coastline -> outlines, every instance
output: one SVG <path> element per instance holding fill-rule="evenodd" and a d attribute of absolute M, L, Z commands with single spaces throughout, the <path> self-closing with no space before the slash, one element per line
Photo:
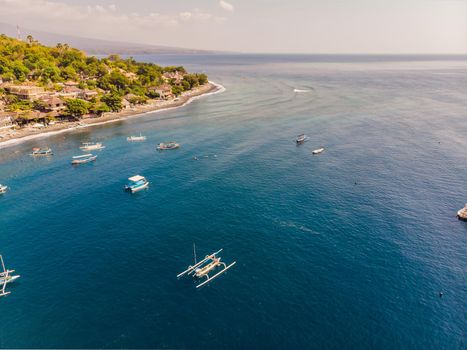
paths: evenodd
<path fill-rule="evenodd" d="M 224 92 L 226 87 L 214 82 L 210 81 L 208 83 L 193 90 L 183 93 L 177 98 L 166 101 L 153 101 L 144 105 L 136 106 L 132 108 L 118 112 L 106 113 L 100 117 L 84 119 L 78 122 L 68 122 L 57 124 L 41 129 L 31 129 L 29 128 L 21 129 L 15 134 L 0 141 L 0 149 L 16 145 L 20 143 L 39 138 L 43 138 L 63 133 L 77 130 L 94 126 L 102 125 L 137 117 L 152 113 L 157 113 L 171 110 L 183 107 L 198 99 L 208 96 Z"/>

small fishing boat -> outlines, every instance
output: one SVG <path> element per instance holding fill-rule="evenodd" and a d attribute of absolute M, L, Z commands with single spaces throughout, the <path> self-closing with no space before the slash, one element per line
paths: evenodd
<path fill-rule="evenodd" d="M 149 183 L 144 176 L 136 175 L 135 176 L 128 178 L 129 182 L 126 186 L 125 184 L 125 189 L 126 191 L 130 191 L 132 193 L 142 190 L 148 187 Z"/>
<path fill-rule="evenodd" d="M 184 271 L 178 274 L 177 278 L 184 276 L 191 276 L 196 279 L 206 278 L 207 279 L 197 285 L 196 288 L 199 288 L 208 283 L 220 275 L 224 273 L 229 269 L 236 264 L 236 261 L 228 265 L 221 261 L 221 259 L 218 255 L 223 249 L 209 255 L 206 255 L 204 259 L 197 263 L 196 260 L 196 253 L 195 246 L 193 246 L 194 252 L 194 264 L 192 267 L 191 265 Z M 209 274 L 212 270 L 213 274 L 218 268 L 222 269 L 210 277 Z"/>
<path fill-rule="evenodd" d="M 157 146 L 157 150 L 165 150 L 176 149 L 180 147 L 180 144 L 179 144 L 175 142 L 171 141 L 172 142 L 165 143 L 161 143 Z"/>
<path fill-rule="evenodd" d="M 33 148 L 32 151 L 31 156 L 46 156 L 53 155 L 53 153 L 51 149 L 49 148 Z"/>
<path fill-rule="evenodd" d="M 91 162 L 95 161 L 97 157 L 97 155 L 89 154 L 84 154 L 86 155 L 74 156 L 71 163 L 71 164 L 75 165 L 88 163 Z"/>
<path fill-rule="evenodd" d="M 4 262 L 2 257 L 0 254 L 0 258 L 2 269 L 1 271 L 0 269 L 0 297 L 3 296 L 10 294 L 11 293 L 5 291 L 7 284 L 12 282 L 16 280 L 21 277 L 18 275 L 11 275 L 16 271 L 12 270 L 6 270 Z"/>
<path fill-rule="evenodd" d="M 302 144 L 309 139 L 308 138 L 305 134 L 301 134 L 297 136 L 296 141 L 297 144 Z"/>
<path fill-rule="evenodd" d="M 467 203 L 464 208 L 459 210 L 457 213 L 457 216 L 459 220 L 467 221 Z"/>
<path fill-rule="evenodd" d="M 86 142 L 85 144 L 84 142 L 80 148 L 82 150 L 87 150 L 85 151 L 94 150 L 98 150 L 106 148 L 105 147 L 102 143 Z"/>
<path fill-rule="evenodd" d="M 140 135 L 138 136 L 131 136 L 127 137 L 127 141 L 130 142 L 139 142 L 146 141 L 146 136 L 143 136 L 140 132 Z"/>
<path fill-rule="evenodd" d="M 0 194 L 3 194 L 7 192 L 8 188 L 7 186 L 3 185 L 0 184 Z"/>
<path fill-rule="evenodd" d="M 312 151 L 313 156 L 314 155 L 316 155 L 321 153 L 326 149 L 322 148 L 319 148 Z"/>

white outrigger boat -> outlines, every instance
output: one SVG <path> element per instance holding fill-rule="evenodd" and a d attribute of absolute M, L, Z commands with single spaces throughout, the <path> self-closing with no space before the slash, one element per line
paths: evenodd
<path fill-rule="evenodd" d="M 85 144 L 84 142 L 80 148 L 82 150 L 88 151 L 91 150 L 98 150 L 106 148 L 105 147 L 102 143 L 86 142 Z"/>
<path fill-rule="evenodd" d="M 1 255 L 0 254 L 1 265 L 2 263 L 3 272 L 0 272 L 0 297 L 3 296 L 10 294 L 10 292 L 6 292 L 5 289 L 6 289 L 6 285 L 14 281 L 20 277 L 19 275 L 10 275 L 15 272 L 13 271 L 15 270 L 7 270 L 5 267 L 3 259 Z"/>
<path fill-rule="evenodd" d="M 7 192 L 8 188 L 6 185 L 1 185 L 0 183 L 0 194 L 3 194 Z"/>
<path fill-rule="evenodd" d="M 195 263 L 192 267 L 191 265 L 184 271 L 178 274 L 177 277 L 178 278 L 185 276 L 191 276 L 196 279 L 206 278 L 206 280 L 198 284 L 195 288 L 199 288 L 208 283 L 222 274 L 235 265 L 236 261 L 228 265 L 221 261 L 221 258 L 217 256 L 223 249 L 211 254 L 206 256 L 204 259 L 197 263 L 196 262 L 196 257 L 195 246 L 194 249 L 194 257 Z M 209 276 L 210 271 L 214 272 L 219 267 L 223 267 L 220 271 L 211 276 Z"/>
<path fill-rule="evenodd" d="M 321 153 L 326 149 L 322 148 L 319 148 L 312 151 L 313 156 L 314 155 L 316 155 Z"/>
<path fill-rule="evenodd" d="M 125 184 L 125 189 L 126 191 L 130 191 L 132 193 L 142 190 L 148 187 L 149 183 L 144 176 L 136 175 L 135 176 L 128 178 L 129 182 L 126 186 Z"/>
<path fill-rule="evenodd" d="M 180 144 L 179 144 L 175 142 L 171 141 L 172 142 L 165 143 L 161 143 L 156 147 L 158 151 L 159 150 L 167 150 L 176 149 L 180 147 Z"/>
<path fill-rule="evenodd" d="M 138 136 L 131 136 L 127 137 L 127 141 L 130 142 L 139 142 L 146 141 L 147 138 L 140 133 L 140 135 Z"/>
<path fill-rule="evenodd" d="M 297 145 L 303 144 L 303 143 L 309 139 L 307 135 L 303 134 L 301 134 L 296 137 L 296 141 Z"/>
<path fill-rule="evenodd" d="M 97 159 L 97 155 L 89 154 L 84 154 L 86 155 L 74 156 L 71 163 L 72 165 L 76 165 L 83 164 L 95 161 Z"/>
<path fill-rule="evenodd" d="M 51 149 L 49 148 L 33 148 L 32 151 L 31 156 L 46 156 L 53 155 L 53 153 Z"/>

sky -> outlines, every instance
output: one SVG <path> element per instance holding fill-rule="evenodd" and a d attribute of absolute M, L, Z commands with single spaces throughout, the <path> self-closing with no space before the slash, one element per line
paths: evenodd
<path fill-rule="evenodd" d="M 64 34 L 110 40 L 224 51 L 279 53 L 373 53 L 398 54 L 402 53 L 417 54 L 431 53 L 438 54 L 467 54 L 467 0 L 130 0 L 0 0 L 0 21 L 38 30 Z"/>

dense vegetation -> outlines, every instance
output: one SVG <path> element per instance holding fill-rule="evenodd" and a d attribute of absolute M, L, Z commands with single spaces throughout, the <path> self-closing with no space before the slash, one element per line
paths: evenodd
<path fill-rule="evenodd" d="M 148 99 L 160 97 L 154 92 L 154 87 L 170 83 L 173 94 L 178 95 L 197 86 L 207 83 L 207 76 L 203 74 L 188 74 L 183 67 L 164 67 L 151 63 L 136 62 L 132 57 L 124 59 L 115 54 L 102 59 L 92 56 L 87 56 L 84 52 L 70 47 L 66 44 L 58 44 L 54 47 L 47 47 L 42 45 L 29 36 L 25 42 L 10 38 L 4 35 L 0 35 L 0 77 L 4 83 L 21 84 L 25 83 L 37 85 L 51 91 L 60 91 L 63 87 L 63 83 L 70 81 L 79 83 L 78 88 L 83 89 L 97 91 L 97 95 L 88 101 L 77 99 L 68 99 L 66 102 L 68 115 L 82 115 L 90 112 L 98 114 L 108 111 L 119 111 L 122 107 L 122 96 L 129 96 L 132 104 L 145 103 Z M 0 97 L 9 110 L 19 111 L 23 110 L 40 109 L 39 102 L 18 99 L 15 95 L 8 95 L 4 89 L 0 89 Z M 177 73 L 178 79 L 172 78 L 168 73 Z"/>

